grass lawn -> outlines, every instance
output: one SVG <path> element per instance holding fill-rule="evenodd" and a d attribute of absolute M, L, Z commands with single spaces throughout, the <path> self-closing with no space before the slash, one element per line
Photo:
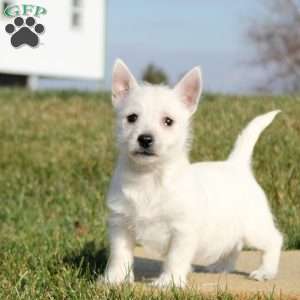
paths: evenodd
<path fill-rule="evenodd" d="M 95 278 L 105 265 L 106 230 L 105 221 L 105 195 L 112 171 L 115 158 L 113 114 L 109 94 L 57 93 L 32 93 L 27 91 L 2 89 L 0 95 L 0 299 L 214 299 L 241 299 L 226 293 L 210 296 L 201 296 L 199 292 L 173 290 L 166 292 L 143 290 L 125 286 L 118 289 L 103 287 L 96 288 Z M 300 249 L 300 99 L 293 97 L 245 97 L 214 95 L 206 95 L 195 116 L 194 125 L 194 142 L 191 155 L 193 160 L 221 160 L 227 157 L 240 130 L 256 115 L 278 108 L 284 111 L 263 134 L 255 150 L 254 167 L 257 178 L 264 188 L 268 196 L 280 230 L 285 234 L 285 249 Z M 256 296 L 252 299 L 267 299 L 267 297 Z"/>

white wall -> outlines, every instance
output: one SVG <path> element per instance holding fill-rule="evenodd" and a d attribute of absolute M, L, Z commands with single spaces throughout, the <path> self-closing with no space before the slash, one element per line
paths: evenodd
<path fill-rule="evenodd" d="M 35 20 L 44 25 L 46 30 L 40 37 L 40 44 L 37 48 L 32 48 L 26 45 L 20 47 L 16 49 L 10 43 L 10 37 L 4 30 L 6 23 L 13 22 L 13 18 L 4 17 L 1 11 L 0 20 L 0 73 L 25 74 L 47 76 L 90 79 L 100 80 L 104 78 L 105 63 L 106 19 L 106 13 L 105 0 L 82 0 L 83 10 L 83 23 L 80 28 L 72 28 L 71 21 L 71 10 L 72 0 L 31 0 L 26 2 L 26 4 L 40 5 L 46 8 L 49 13 Z M 25 3 L 24 1 L 13 1 L 13 3 Z M 0 0 L 1 8 L 4 0 Z"/>

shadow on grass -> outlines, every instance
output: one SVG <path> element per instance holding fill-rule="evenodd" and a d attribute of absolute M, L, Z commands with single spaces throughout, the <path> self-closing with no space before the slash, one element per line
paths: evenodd
<path fill-rule="evenodd" d="M 87 279 L 95 281 L 99 275 L 103 274 L 107 263 L 108 257 L 108 252 L 107 248 L 97 249 L 94 241 L 89 241 L 91 242 L 87 242 L 79 252 L 74 252 L 68 255 L 63 258 L 63 262 L 68 265 L 72 268 L 77 270 L 78 276 L 82 277 L 86 277 Z"/>
<path fill-rule="evenodd" d="M 162 262 L 159 260 L 151 259 L 149 258 L 135 257 L 134 264 L 134 269 L 135 277 L 136 281 L 148 281 L 153 279 L 159 276 L 162 270 Z M 210 272 L 207 268 L 207 267 L 197 265 L 193 265 L 193 269 L 192 267 L 194 273 L 203 273 L 218 274 L 214 272 Z M 241 271 L 237 270 L 235 270 L 229 273 L 239 275 L 244 277 L 248 277 L 250 275 L 246 272 Z"/>
<path fill-rule="evenodd" d="M 63 262 L 75 269 L 78 276 L 87 278 L 89 280 L 95 281 L 99 275 L 103 274 L 107 263 L 108 257 L 108 248 L 102 248 L 97 250 L 94 240 L 86 243 L 80 251 L 72 253 L 64 257 Z M 135 257 L 134 262 L 134 268 L 135 280 L 139 282 L 148 282 L 154 278 L 158 277 L 162 269 L 162 262 L 158 260 L 146 258 L 139 257 Z M 205 267 L 195 265 L 192 270 L 197 273 L 209 273 Z M 249 275 L 248 273 L 237 270 L 231 273 L 235 274 L 240 275 L 245 277 Z"/>
<path fill-rule="evenodd" d="M 209 271 L 207 267 L 196 265 L 194 265 L 193 268 L 193 272 L 197 273 L 201 273 L 216 274 L 222 274 L 222 272 L 215 272 Z M 242 277 L 248 277 L 249 275 L 249 273 L 242 271 L 235 270 L 228 273 L 233 274 L 244 276 Z"/>
<path fill-rule="evenodd" d="M 158 277 L 161 272 L 162 268 L 162 262 L 158 260 L 148 258 L 136 257 L 135 255 L 134 262 L 134 268 L 135 280 L 139 282 L 148 282 L 157 277 Z"/>

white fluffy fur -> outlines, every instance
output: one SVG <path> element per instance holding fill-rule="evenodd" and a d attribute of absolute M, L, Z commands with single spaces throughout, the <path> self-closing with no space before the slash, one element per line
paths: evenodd
<path fill-rule="evenodd" d="M 184 287 L 192 263 L 208 266 L 209 271 L 217 272 L 232 271 L 239 252 L 245 244 L 263 251 L 262 263 L 257 270 L 251 273 L 251 277 L 258 280 L 270 279 L 276 276 L 282 243 L 282 238 L 275 226 L 265 193 L 254 178 L 251 168 L 251 155 L 256 142 L 262 130 L 270 124 L 278 111 L 270 112 L 254 119 L 241 134 L 228 160 L 217 162 L 190 163 L 188 158 L 190 122 L 191 115 L 196 109 L 202 86 L 200 68 L 193 68 L 174 89 L 162 86 L 138 85 L 131 73 L 121 60 L 116 61 L 113 76 L 113 103 L 117 112 L 117 131 L 119 150 L 119 157 L 109 191 L 107 204 L 110 210 L 109 225 L 110 249 L 110 257 L 104 278 L 111 283 L 119 283 L 125 280 L 133 281 L 134 277 L 132 270 L 133 250 L 136 242 L 160 254 L 164 259 L 163 272 L 154 284 L 158 286 L 173 284 Z M 156 156 L 134 155 L 139 146 L 137 142 L 138 135 L 148 132 L 154 136 L 153 150 Z M 133 113 L 138 115 L 137 121 L 132 124 L 128 122 L 126 117 Z M 174 119 L 174 124 L 169 127 L 162 122 L 166 116 Z"/>

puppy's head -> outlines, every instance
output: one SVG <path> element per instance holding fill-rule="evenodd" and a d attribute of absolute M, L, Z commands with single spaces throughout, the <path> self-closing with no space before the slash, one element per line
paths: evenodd
<path fill-rule="evenodd" d="M 189 123 L 191 115 L 196 111 L 202 88 L 201 72 L 199 67 L 196 67 L 186 74 L 174 88 L 144 84 L 139 85 L 136 80 L 127 67 L 119 58 L 115 63 L 113 70 L 112 85 L 112 101 L 117 113 L 117 131 L 119 147 L 119 151 L 129 157 L 129 159 L 141 165 L 159 163 L 173 159 L 186 152 L 188 147 L 189 133 Z"/>

